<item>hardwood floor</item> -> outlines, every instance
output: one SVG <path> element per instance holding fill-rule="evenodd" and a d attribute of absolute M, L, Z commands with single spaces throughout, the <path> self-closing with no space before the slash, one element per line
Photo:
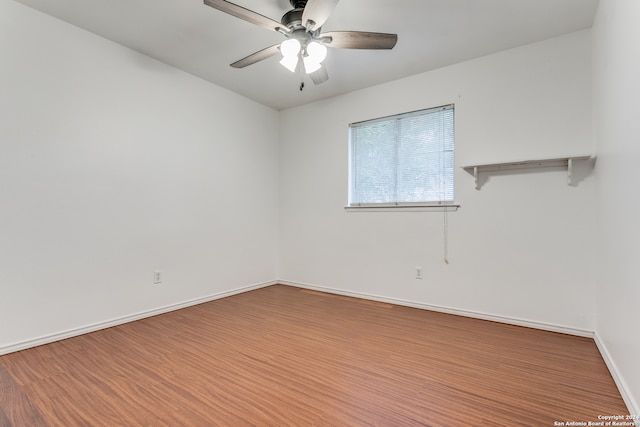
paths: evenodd
<path fill-rule="evenodd" d="M 592 339 L 583 338 L 277 285 L 0 357 L 0 426 L 446 426 L 554 426 L 554 422 L 598 421 L 598 415 L 627 414 L 626 408 Z"/>

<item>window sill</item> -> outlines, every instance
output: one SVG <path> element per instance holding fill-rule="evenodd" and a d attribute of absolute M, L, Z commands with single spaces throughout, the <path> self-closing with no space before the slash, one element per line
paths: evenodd
<path fill-rule="evenodd" d="M 370 204 L 355 206 L 347 206 L 343 209 L 348 212 L 444 212 L 445 210 L 448 212 L 455 212 L 462 206 L 459 204 L 455 204 L 450 204 Z"/>

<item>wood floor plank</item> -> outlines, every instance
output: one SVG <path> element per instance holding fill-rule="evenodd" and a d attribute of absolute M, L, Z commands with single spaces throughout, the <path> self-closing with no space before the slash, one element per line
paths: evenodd
<path fill-rule="evenodd" d="M 280 285 L 277 285 L 0 357 L 0 426 L 334 426 L 439 426 L 500 425 L 553 426 L 554 421 L 596 421 L 599 414 L 626 414 L 627 410 L 592 339 L 578 337 L 339 296 Z"/>
<path fill-rule="evenodd" d="M 27 393 L 19 386 L 6 368 L 0 364 L 0 426 L 23 426 L 44 427 L 48 426 L 48 424 L 37 409 L 33 404 Z"/>

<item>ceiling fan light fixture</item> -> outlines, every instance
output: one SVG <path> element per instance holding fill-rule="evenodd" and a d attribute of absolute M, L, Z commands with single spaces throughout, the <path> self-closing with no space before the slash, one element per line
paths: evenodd
<path fill-rule="evenodd" d="M 323 62 L 327 55 L 327 47 L 322 44 L 315 41 L 311 41 L 307 46 L 307 53 L 313 60 L 319 64 Z"/>
<path fill-rule="evenodd" d="M 310 56 L 305 56 L 303 59 L 306 74 L 310 74 L 319 70 L 321 67 L 321 63 L 317 61 L 312 57 Z"/>
<path fill-rule="evenodd" d="M 297 68 L 298 62 L 298 55 L 294 55 L 296 56 L 285 56 L 281 59 L 280 64 L 282 65 L 290 71 L 295 72 Z"/>

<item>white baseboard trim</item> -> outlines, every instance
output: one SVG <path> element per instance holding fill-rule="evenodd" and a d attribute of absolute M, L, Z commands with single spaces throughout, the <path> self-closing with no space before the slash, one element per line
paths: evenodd
<path fill-rule="evenodd" d="M 453 308 L 444 306 L 434 305 L 415 302 L 411 301 L 356 292 L 346 291 L 338 289 L 298 282 L 281 280 L 280 284 L 334 294 L 359 298 L 398 305 L 450 314 L 479 319 L 514 325 L 549 331 L 571 335 L 584 337 L 593 338 L 594 332 L 590 330 L 569 327 L 509 317 Z"/>
<path fill-rule="evenodd" d="M 0 346 L 0 355 L 6 354 L 42 345 L 96 331 L 150 317 L 208 302 L 218 299 L 262 288 L 280 283 L 281 282 L 275 280 L 242 287 L 178 303 L 165 306 L 159 308 L 117 318 L 106 321 L 64 331 L 57 333 L 15 343 L 10 345 Z"/>
<path fill-rule="evenodd" d="M 640 415 L 640 405 L 635 400 L 630 392 L 626 383 L 619 371 L 604 342 L 596 330 L 594 336 L 594 340 L 603 358 L 626 405 L 630 415 Z"/>

